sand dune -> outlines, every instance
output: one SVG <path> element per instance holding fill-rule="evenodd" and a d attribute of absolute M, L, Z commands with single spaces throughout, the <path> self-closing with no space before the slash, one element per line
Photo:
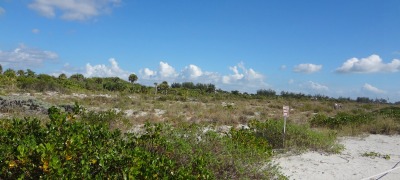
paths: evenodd
<path fill-rule="evenodd" d="M 317 152 L 309 152 L 299 155 L 285 155 L 274 160 L 274 162 L 279 164 L 282 173 L 289 177 L 289 179 L 294 179 L 298 180 L 303 179 L 319 179 L 327 180 L 334 179 L 344 179 L 348 180 L 355 179 L 364 179 L 391 169 L 400 161 L 400 136 L 369 135 L 364 137 L 346 137 L 339 140 L 341 144 L 345 145 L 345 150 L 340 154 L 324 154 Z M 382 180 L 400 180 L 400 169 L 396 169 L 385 176 L 380 179 Z M 363 156 L 363 153 L 373 152 L 379 155 L 374 156 Z M 389 155 L 390 159 L 383 158 L 384 155 Z M 373 180 L 381 176 L 372 177 Z M 400 167 L 400 164 L 396 167 Z"/>

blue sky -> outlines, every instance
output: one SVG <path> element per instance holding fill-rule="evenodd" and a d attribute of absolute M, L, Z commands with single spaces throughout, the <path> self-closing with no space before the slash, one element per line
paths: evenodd
<path fill-rule="evenodd" d="M 400 70 L 400 0 L 355 0 L 351 1 L 339 0 L 302 1 L 288 0 L 265 1 L 223 0 L 157 0 L 29 0 L 0 0 L 0 63 L 4 68 L 23 69 L 29 68 L 38 73 L 46 73 L 55 75 L 81 73 L 87 76 L 116 76 L 126 79 L 129 74 L 134 73 L 139 76 L 139 83 L 149 85 L 166 80 L 171 83 L 188 81 L 217 84 L 217 88 L 253 93 L 259 89 L 273 89 L 278 92 L 283 91 L 300 92 L 308 94 L 322 94 L 330 96 L 383 98 L 393 102 L 400 101 L 400 87 L 398 82 Z"/>

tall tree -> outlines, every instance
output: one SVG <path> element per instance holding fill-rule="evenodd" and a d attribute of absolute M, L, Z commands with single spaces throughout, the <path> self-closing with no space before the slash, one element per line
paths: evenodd
<path fill-rule="evenodd" d="M 167 92 L 169 88 L 168 82 L 167 81 L 163 81 L 159 86 L 159 88 L 161 91 L 162 92 L 165 94 L 167 94 Z"/>
<path fill-rule="evenodd" d="M 132 84 L 138 80 L 138 78 L 136 74 L 130 74 L 129 79 L 129 80 Z"/>
<path fill-rule="evenodd" d="M 78 81 L 84 81 L 85 78 L 84 75 L 77 73 L 78 74 L 74 74 L 69 77 L 69 79 L 75 80 Z"/>
<path fill-rule="evenodd" d="M 11 78 L 15 78 L 16 76 L 16 72 L 12 69 L 8 68 L 10 69 L 7 69 L 4 73 L 5 76 Z"/>
<path fill-rule="evenodd" d="M 25 74 L 24 70 L 18 70 L 17 72 L 18 76 L 22 77 L 26 75 Z"/>
<path fill-rule="evenodd" d="M 1 63 L 0 65 L 0 74 L 4 73 L 3 72 L 3 69 Z"/>
<path fill-rule="evenodd" d="M 33 77 L 31 78 L 35 77 L 35 72 L 30 69 L 27 69 L 27 70 L 26 74 L 27 72 L 27 77 Z"/>
<path fill-rule="evenodd" d="M 16 72 L 12 69 L 8 68 L 5 72 L 4 70 L 4 76 L 8 78 L 7 79 L 8 83 L 10 83 L 12 89 L 14 89 L 14 85 L 16 81 Z"/>
<path fill-rule="evenodd" d="M 63 73 L 59 75 L 58 78 L 62 80 L 68 79 L 67 78 L 66 74 Z"/>

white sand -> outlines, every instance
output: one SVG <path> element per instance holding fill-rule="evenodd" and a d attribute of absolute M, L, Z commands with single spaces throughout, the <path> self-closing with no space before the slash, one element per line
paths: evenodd
<path fill-rule="evenodd" d="M 396 163 L 400 161 L 400 136 L 370 135 L 366 137 L 350 137 L 342 138 L 338 141 L 345 146 L 345 150 L 343 150 L 341 154 L 335 154 L 329 155 L 316 152 L 308 152 L 300 155 L 286 156 L 275 159 L 274 162 L 279 164 L 282 173 L 292 179 L 300 180 L 301 179 L 314 179 L 318 180 L 343 179 L 349 180 L 356 179 L 364 179 L 391 169 Z M 387 175 L 381 178 L 381 180 L 400 180 L 400 168 L 391 172 Z M 381 157 L 364 157 L 361 155 L 367 152 L 375 152 L 384 155 L 389 155 L 391 159 L 387 160 Z M 378 176 L 373 178 L 378 178 Z"/>

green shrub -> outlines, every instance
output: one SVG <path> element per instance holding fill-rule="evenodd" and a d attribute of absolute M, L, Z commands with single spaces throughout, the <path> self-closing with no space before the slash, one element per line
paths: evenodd
<path fill-rule="evenodd" d="M 267 163 L 271 154 L 271 148 L 266 140 L 260 137 L 256 137 L 254 132 L 250 130 L 232 130 L 223 135 L 221 135 L 211 130 L 203 133 L 204 126 L 193 124 L 181 124 L 174 127 L 157 124 L 146 124 L 146 134 L 140 138 L 140 144 L 148 150 L 154 152 L 166 154 L 179 165 L 185 167 L 190 167 L 192 177 L 204 179 L 241 179 L 245 178 L 256 179 L 268 179 L 277 174 L 273 168 L 260 172 L 258 169 Z M 152 135 L 158 137 L 156 142 L 150 140 Z"/>
<path fill-rule="evenodd" d="M 316 150 L 320 150 L 330 152 L 337 152 L 341 149 L 336 143 L 336 135 L 333 131 L 319 132 L 311 130 L 308 126 L 304 125 L 298 125 L 290 123 L 287 123 L 286 130 L 286 135 L 283 137 L 283 125 L 284 125 L 282 120 L 268 120 L 263 122 L 254 120 L 250 124 L 250 128 L 254 130 L 258 136 L 265 138 L 271 144 L 273 148 L 280 148 L 284 147 L 290 150 L 303 150 L 307 149 Z M 286 139 L 283 144 L 283 138 Z"/>
<path fill-rule="evenodd" d="M 82 112 L 81 115 L 82 120 L 89 123 L 90 124 L 105 124 L 109 125 L 113 122 L 124 119 L 123 118 L 123 113 L 121 112 L 117 112 L 116 110 L 110 109 L 110 110 L 95 112 L 97 111 L 92 111 Z"/>
<path fill-rule="evenodd" d="M 49 109 L 50 122 L 43 126 L 41 125 L 39 120 L 30 118 L 9 120 L 2 120 L 0 128 L 0 179 L 37 179 L 41 178 L 48 179 L 75 179 L 102 178 L 121 179 L 125 178 L 150 179 L 164 178 L 177 179 L 188 179 L 192 178 L 192 172 L 190 168 L 179 166 L 166 155 L 149 150 L 139 144 L 140 139 L 130 138 L 124 141 L 120 131 L 110 131 L 107 126 L 100 124 L 90 125 L 76 119 L 70 114 L 61 113 L 58 109 L 53 107 Z M 156 136 L 149 137 L 154 142 L 158 140 Z"/>
<path fill-rule="evenodd" d="M 50 121 L 43 126 L 38 119 L 32 118 L 5 120 L 0 120 L 0 179 L 101 179 L 105 178 L 116 179 L 241 179 L 245 178 L 256 179 L 269 179 L 276 176 L 276 171 L 272 168 L 262 171 L 258 170 L 265 165 L 271 155 L 271 148 L 268 142 L 262 137 L 257 136 L 254 131 L 246 129 L 229 131 L 224 136 L 212 131 L 203 133 L 203 126 L 192 124 L 187 125 L 183 124 L 174 127 L 167 125 L 146 123 L 144 134 L 127 134 L 123 136 L 119 130 L 111 131 L 106 122 L 100 123 L 90 123 L 92 117 L 93 122 L 97 118 L 107 121 L 106 118 L 91 114 L 89 119 L 84 119 L 82 108 L 77 104 L 73 113 L 65 113 L 53 106 L 48 110 Z M 82 116 L 76 116 L 77 112 Z"/>
<path fill-rule="evenodd" d="M 392 107 L 389 107 L 383 108 L 377 111 L 374 112 L 380 115 L 384 118 L 394 118 L 398 120 L 400 120 L 400 107 L 390 106 Z"/>
<path fill-rule="evenodd" d="M 322 114 L 318 114 L 313 117 L 310 122 L 311 126 L 316 127 L 326 127 L 334 129 L 340 129 L 344 126 L 350 125 L 353 126 L 358 126 L 363 124 L 373 122 L 371 121 L 375 119 L 375 115 L 370 113 L 356 114 L 354 115 L 343 112 L 339 112 L 335 117 L 327 117 L 326 115 Z"/>

